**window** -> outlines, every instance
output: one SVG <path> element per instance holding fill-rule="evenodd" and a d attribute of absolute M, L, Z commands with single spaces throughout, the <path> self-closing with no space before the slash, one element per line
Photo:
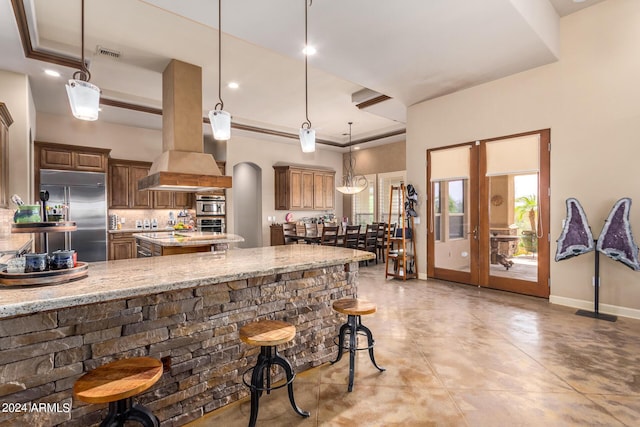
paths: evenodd
<path fill-rule="evenodd" d="M 374 213 L 375 205 L 375 190 L 376 174 L 365 175 L 368 185 L 366 189 L 359 193 L 352 195 L 352 217 L 349 223 L 355 225 L 364 225 L 374 223 L 375 211 Z"/>
<path fill-rule="evenodd" d="M 447 181 L 448 191 L 448 198 L 449 228 L 449 239 L 458 239 L 464 237 L 465 209 L 465 180 Z"/>
<path fill-rule="evenodd" d="M 399 172 L 394 172 L 378 174 L 378 192 L 379 196 L 378 203 L 378 213 L 377 217 L 379 222 L 389 222 L 389 211 L 391 192 L 391 186 L 399 186 L 401 183 L 406 182 L 406 171 L 397 171 Z M 401 196 L 392 201 L 391 223 L 399 223 Z M 399 196 L 399 191 L 394 193 Z"/>
<path fill-rule="evenodd" d="M 433 187 L 433 195 L 434 211 L 433 220 L 434 240 L 439 241 L 459 239 L 466 239 L 466 235 L 467 211 L 466 213 L 468 179 L 456 179 L 452 180 L 435 181 L 432 183 Z"/>

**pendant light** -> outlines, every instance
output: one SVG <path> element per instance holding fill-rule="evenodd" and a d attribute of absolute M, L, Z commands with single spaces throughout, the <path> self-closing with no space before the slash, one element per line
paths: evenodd
<path fill-rule="evenodd" d="M 93 121 L 97 120 L 99 112 L 100 89 L 89 82 L 91 75 L 86 66 L 84 54 L 84 0 L 81 1 L 81 69 L 73 74 L 73 78 L 68 81 L 66 88 L 72 112 L 75 117 L 82 120 Z"/>
<path fill-rule="evenodd" d="M 306 153 L 315 152 L 315 130 L 311 128 L 311 123 L 308 116 L 308 69 L 307 63 L 308 53 L 305 53 L 305 115 L 306 121 L 302 123 L 299 134 L 302 152 Z M 308 31 L 308 7 L 312 0 L 309 0 L 309 5 L 306 0 L 305 1 L 305 49 L 307 48 L 308 40 L 307 41 Z"/>
<path fill-rule="evenodd" d="M 218 93 L 219 101 L 208 114 L 214 137 L 215 140 L 224 141 L 229 140 L 231 135 L 231 117 L 229 113 L 223 110 L 224 104 L 221 95 L 221 64 L 222 60 L 221 58 L 222 46 L 221 41 L 222 37 L 221 18 L 221 4 L 222 0 L 218 0 L 218 29 L 219 31 L 218 38 Z"/>
<path fill-rule="evenodd" d="M 345 161 L 344 166 L 345 171 L 342 179 L 341 186 L 336 187 L 336 190 L 344 194 L 356 194 L 366 189 L 368 185 L 367 179 L 362 175 L 355 175 L 355 158 L 353 158 L 352 151 L 351 138 L 352 134 L 351 129 L 353 122 L 348 122 L 349 126 L 349 158 Z"/>

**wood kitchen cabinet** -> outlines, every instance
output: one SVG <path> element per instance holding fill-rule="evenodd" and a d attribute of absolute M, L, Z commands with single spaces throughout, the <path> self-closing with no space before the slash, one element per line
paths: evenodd
<path fill-rule="evenodd" d="M 138 190 L 138 180 L 149 174 L 151 163 L 137 161 L 117 159 L 109 159 L 109 175 L 108 179 L 109 185 L 109 209 L 193 209 L 195 205 L 195 196 L 191 193 L 164 191 Z"/>
<path fill-rule="evenodd" d="M 109 233 L 108 259 L 111 260 L 130 259 L 136 257 L 136 247 L 135 238 L 133 237 L 133 233 Z"/>
<path fill-rule="evenodd" d="M 8 157 L 8 128 L 14 122 L 5 104 L 0 101 L 0 208 L 4 208 L 8 207 L 8 202 L 9 198 L 8 193 L 9 168 L 8 166 L 9 162 Z"/>
<path fill-rule="evenodd" d="M 35 152 L 34 158 L 36 162 L 36 169 L 47 169 L 68 170 L 98 172 L 107 172 L 108 159 L 108 155 L 111 150 L 98 148 L 40 142 L 36 141 L 34 144 Z"/>
<path fill-rule="evenodd" d="M 115 159 L 109 159 L 108 188 L 109 209 L 124 209 L 128 208 L 139 209 L 148 209 L 152 208 L 152 196 L 149 190 L 138 191 L 137 186 L 138 179 L 148 175 L 151 164 L 147 162 L 143 162 Z"/>
<path fill-rule="evenodd" d="M 275 210 L 326 210 L 335 208 L 334 201 L 335 195 L 334 191 L 335 175 L 335 171 L 307 168 L 296 166 L 274 166 L 275 174 Z"/>

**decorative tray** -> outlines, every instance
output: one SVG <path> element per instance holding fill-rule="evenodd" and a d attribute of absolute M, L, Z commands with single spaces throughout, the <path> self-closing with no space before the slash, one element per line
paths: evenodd
<path fill-rule="evenodd" d="M 6 268 L 0 269 L 0 284 L 7 286 L 26 286 L 51 285 L 63 283 L 85 277 L 88 273 L 88 263 L 84 262 L 78 262 L 76 267 L 69 269 L 42 271 L 44 272 L 16 273 L 7 273 Z"/>
<path fill-rule="evenodd" d="M 77 229 L 76 221 L 59 221 L 57 222 L 44 222 L 22 223 L 12 223 L 12 233 L 27 233 L 50 232 L 59 232 L 76 231 Z"/>

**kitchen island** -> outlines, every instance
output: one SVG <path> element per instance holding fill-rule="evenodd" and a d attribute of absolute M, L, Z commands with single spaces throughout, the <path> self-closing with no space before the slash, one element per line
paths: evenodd
<path fill-rule="evenodd" d="M 176 231 L 162 232 L 154 232 L 136 233 L 132 235 L 136 239 L 137 257 L 146 257 L 172 255 L 201 252 L 224 251 L 228 249 L 230 243 L 244 242 L 244 238 L 238 235 L 213 232 L 192 232 L 186 231 L 180 232 Z"/>
<path fill-rule="evenodd" d="M 299 372 L 331 360 L 338 350 L 332 340 L 344 319 L 331 310 L 331 301 L 356 294 L 358 262 L 373 258 L 374 254 L 356 250 L 316 245 L 289 245 L 273 247 L 228 250 L 224 253 L 213 252 L 91 263 L 87 278 L 61 285 L 23 288 L 0 287 L 0 394 L 2 402 L 48 404 L 61 410 L 0 413 L 0 424 L 63 425 L 91 425 L 99 422 L 106 410 L 105 405 L 86 405 L 72 399 L 73 382 L 83 373 L 112 360 L 137 356 L 161 358 L 167 367 L 159 383 L 138 398 L 168 425 L 182 425 L 212 410 L 247 396 L 248 392 L 241 379 L 242 373 L 255 362 L 256 349 L 239 342 L 238 331 L 244 324 L 262 317 L 292 322 L 297 328 L 296 339 L 279 348 Z"/>

